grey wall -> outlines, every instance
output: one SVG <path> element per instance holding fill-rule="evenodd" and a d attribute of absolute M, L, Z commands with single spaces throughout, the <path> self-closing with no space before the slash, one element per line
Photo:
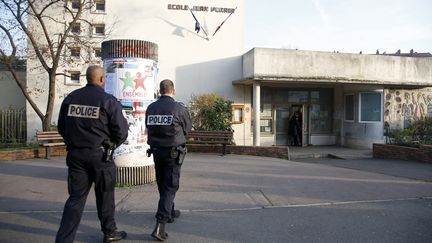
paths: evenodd
<path fill-rule="evenodd" d="M 5 109 L 9 108 L 16 109 L 25 109 L 25 98 L 9 71 L 0 71 L 0 109 Z M 26 77 L 25 72 L 19 72 L 18 74 L 24 81 Z"/>
<path fill-rule="evenodd" d="M 283 49 L 255 48 L 243 55 L 243 79 L 249 79 L 253 78 L 258 79 L 300 79 L 306 81 L 315 81 L 318 79 L 327 82 L 333 82 L 383 84 L 424 85 L 432 85 L 432 59 L 376 55 L 369 55 L 307 51 Z"/>

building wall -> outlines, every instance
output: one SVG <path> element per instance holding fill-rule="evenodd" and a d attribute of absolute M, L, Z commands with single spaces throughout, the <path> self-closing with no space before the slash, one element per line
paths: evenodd
<path fill-rule="evenodd" d="M 174 2 L 166 1 L 138 0 L 126 0 L 122 1 L 106 0 L 106 13 L 99 13 L 89 12 L 83 15 L 91 24 L 105 24 L 107 35 L 103 37 L 96 37 L 92 36 L 92 40 L 99 43 L 106 39 L 139 39 L 158 43 L 159 55 L 157 82 L 167 78 L 174 80 L 176 87 L 176 99 L 185 103 L 189 102 L 191 95 L 214 93 L 231 100 L 236 104 L 244 104 L 245 98 L 243 88 L 233 88 L 231 81 L 241 79 L 241 55 L 243 51 L 244 21 L 244 0 L 205 0 L 187 0 Z M 47 89 L 47 76 L 39 67 L 37 60 L 30 58 L 27 72 L 30 88 L 40 87 Z M 64 97 L 73 90 L 85 85 L 85 78 L 81 77 L 81 83 L 74 85 L 65 85 L 65 77 L 58 77 L 53 123 L 56 123 L 60 104 Z M 28 139 L 32 140 L 36 130 L 41 130 L 41 123 L 31 108 L 28 105 Z M 101 63 L 97 58 L 88 63 L 79 61 L 64 63 L 61 69 L 65 71 L 76 70 L 84 74 L 89 63 Z M 208 41 L 202 30 L 197 34 L 194 30 L 195 21 L 191 13 L 184 5 L 199 7 L 194 13 L 209 36 Z M 42 92 L 36 96 L 36 102 L 43 107 L 46 102 L 46 92 Z M 213 37 L 215 29 L 229 16 L 229 10 L 238 7 Z M 91 27 L 83 22 L 83 34 L 91 35 Z M 48 28 L 52 31 L 61 30 L 61 26 L 53 24 Z M 245 139 L 243 133 L 235 133 L 241 144 Z M 51 14 L 60 18 L 65 18 L 64 12 L 60 11 Z M 241 131 L 243 127 L 236 125 L 234 129 Z M 30 19 L 30 24 L 34 24 L 34 20 Z"/>
<path fill-rule="evenodd" d="M 432 88 L 426 88 L 422 89 L 384 89 L 384 120 L 388 125 L 390 129 L 402 129 L 408 127 L 413 121 L 421 119 L 425 117 L 432 117 Z"/>
<path fill-rule="evenodd" d="M 281 49 L 255 48 L 244 55 L 243 62 L 244 66 L 243 71 L 243 79 L 247 78 L 302 79 L 306 82 L 315 82 L 319 79 L 329 82 L 337 82 L 364 83 L 373 84 L 432 85 L 432 58 L 412 58 L 391 56 L 373 55 L 366 55 L 295 50 Z"/>
<path fill-rule="evenodd" d="M 25 109 L 25 98 L 18 86 L 15 80 L 9 71 L 0 71 L 0 87 L 1 85 L 0 94 L 0 109 L 6 109 L 10 108 L 15 109 Z M 25 81 L 26 75 L 25 77 L 25 72 L 18 72 L 18 76 Z"/>
<path fill-rule="evenodd" d="M 244 4 L 243 0 L 232 1 L 228 0 L 204 1 L 200 0 L 174 2 L 166 1 L 156 1 L 128 0 L 126 1 L 109 1 L 107 5 L 110 18 L 108 22 L 114 21 L 114 30 L 110 38 L 115 39 L 121 38 L 132 39 L 141 39 L 157 43 L 159 47 L 159 69 L 158 80 L 169 78 L 174 80 L 176 85 L 176 98 L 184 102 L 188 102 L 192 94 L 198 95 L 212 92 L 223 96 L 236 102 L 243 101 L 243 95 L 239 95 L 232 87 L 231 81 L 241 77 L 241 55 L 243 50 L 244 20 Z M 194 31 L 195 21 L 190 11 L 186 9 L 179 10 L 175 4 L 206 7 L 208 11 L 194 11 L 195 15 L 209 35 L 209 40 L 205 39 L 205 35 L 202 30 L 198 34 Z M 212 36 L 218 25 L 230 14 L 212 11 L 212 7 L 237 8 L 216 34 Z"/>
<path fill-rule="evenodd" d="M 384 142 L 384 125 L 382 117 L 381 117 L 381 121 L 377 122 L 360 122 L 359 92 L 376 92 L 381 93 L 381 98 L 383 93 L 383 88 L 375 85 L 344 85 L 344 94 L 354 94 L 354 121 L 345 121 L 344 115 L 340 116 L 343 122 L 343 129 L 341 135 L 342 141 L 344 142 L 340 145 L 351 147 L 355 147 L 372 148 L 372 143 L 380 143 Z M 383 105 L 381 105 L 381 116 L 382 114 Z M 382 99 L 381 100 L 381 104 L 383 104 Z"/>

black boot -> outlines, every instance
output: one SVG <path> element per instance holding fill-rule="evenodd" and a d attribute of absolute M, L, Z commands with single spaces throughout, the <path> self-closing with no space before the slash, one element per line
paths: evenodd
<path fill-rule="evenodd" d="M 173 223 L 175 218 L 179 218 L 181 213 L 180 210 L 173 210 L 171 217 L 167 222 L 168 223 Z"/>
<path fill-rule="evenodd" d="M 115 231 L 109 234 L 105 234 L 104 237 L 103 242 L 106 243 L 112 242 L 119 241 L 125 238 L 127 234 L 125 231 Z"/>
<path fill-rule="evenodd" d="M 166 241 L 168 239 L 168 235 L 165 231 L 165 223 L 157 223 L 155 228 L 152 233 L 151 236 L 160 241 Z"/>

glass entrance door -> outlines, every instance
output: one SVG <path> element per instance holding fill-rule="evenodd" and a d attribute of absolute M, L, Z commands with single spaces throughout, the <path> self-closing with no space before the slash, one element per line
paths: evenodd
<path fill-rule="evenodd" d="M 288 129 L 290 114 L 290 109 L 287 107 L 279 107 L 281 108 L 276 108 L 275 121 L 275 141 L 276 139 L 275 144 L 278 145 L 289 145 Z"/>
<path fill-rule="evenodd" d="M 305 105 L 302 105 L 302 118 L 303 116 L 302 123 L 302 146 L 308 146 L 310 143 L 310 123 L 309 114 L 310 114 L 309 110 L 309 106 Z"/>
<path fill-rule="evenodd" d="M 288 132 L 289 138 L 289 145 L 294 146 L 307 146 L 310 142 L 310 131 L 309 133 L 310 123 L 308 106 L 304 104 L 292 104 L 289 109 L 290 113 Z"/>

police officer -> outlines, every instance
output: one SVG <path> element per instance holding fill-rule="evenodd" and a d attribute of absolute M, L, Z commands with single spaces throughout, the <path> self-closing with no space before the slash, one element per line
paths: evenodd
<path fill-rule="evenodd" d="M 161 97 L 155 102 L 149 105 L 146 111 L 146 126 L 148 133 L 148 143 L 154 159 L 157 184 L 160 198 L 159 199 L 157 212 L 155 216 L 157 220 L 156 226 L 151 235 L 155 238 L 161 241 L 165 241 L 169 237 L 165 230 L 165 224 L 174 222 L 174 218 L 180 217 L 180 211 L 174 209 L 174 198 L 179 188 L 180 170 L 186 151 L 185 146 L 186 140 L 185 136 L 191 129 L 191 121 L 189 113 L 184 104 L 177 102 L 173 99 L 175 92 L 174 85 L 171 80 L 166 79 L 160 82 L 160 91 Z"/>
<path fill-rule="evenodd" d="M 79 224 L 89 191 L 94 183 L 98 216 L 101 224 L 101 229 L 104 234 L 104 242 L 111 242 L 120 240 L 126 237 L 126 232 L 117 230 L 114 218 L 115 204 L 114 200 L 115 172 L 116 168 L 112 159 L 105 153 L 124 142 L 127 137 L 128 129 L 127 122 L 122 113 L 121 105 L 114 96 L 108 94 L 104 92 L 105 76 L 103 68 L 96 66 L 90 66 L 86 71 L 87 85 L 69 94 L 64 100 L 61 106 L 58 122 L 58 130 L 63 137 L 68 151 L 66 161 L 68 168 L 68 187 L 69 197 L 66 201 L 60 226 L 56 238 L 56 243 L 73 242 Z"/>

